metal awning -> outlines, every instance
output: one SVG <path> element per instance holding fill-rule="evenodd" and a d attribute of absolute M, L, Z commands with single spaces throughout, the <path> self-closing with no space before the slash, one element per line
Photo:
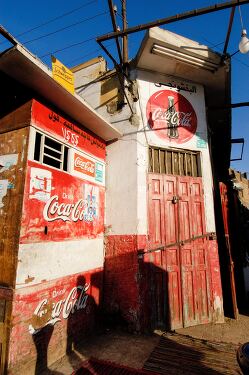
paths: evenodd
<path fill-rule="evenodd" d="M 108 141 L 119 138 L 123 135 L 119 131 L 101 116 L 87 103 L 77 94 L 72 94 L 59 84 L 52 78 L 52 73 L 45 64 L 44 64 L 21 45 L 18 44 L 0 54 L 0 70 L 31 89 L 36 92 L 72 118 L 74 120 L 106 141 Z"/>

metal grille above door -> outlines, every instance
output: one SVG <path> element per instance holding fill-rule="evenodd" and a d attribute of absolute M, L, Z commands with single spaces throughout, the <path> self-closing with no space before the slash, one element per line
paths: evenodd
<path fill-rule="evenodd" d="M 192 177 L 201 177 L 200 154 L 197 152 L 184 150 L 166 149 L 162 149 L 153 147 L 149 147 L 149 172 L 156 173 L 171 175 L 187 176 Z"/>

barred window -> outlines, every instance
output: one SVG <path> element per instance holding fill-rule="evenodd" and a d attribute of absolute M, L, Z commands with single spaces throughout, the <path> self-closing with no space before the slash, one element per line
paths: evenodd
<path fill-rule="evenodd" d="M 188 150 L 162 149 L 154 147 L 149 147 L 149 172 L 155 173 L 170 174 L 175 175 L 197 177 L 201 177 L 200 153 Z"/>
<path fill-rule="evenodd" d="M 38 132 L 36 132 L 35 140 L 34 159 L 35 160 L 43 164 L 45 164 L 61 170 L 68 171 L 68 147 L 52 138 Z"/>

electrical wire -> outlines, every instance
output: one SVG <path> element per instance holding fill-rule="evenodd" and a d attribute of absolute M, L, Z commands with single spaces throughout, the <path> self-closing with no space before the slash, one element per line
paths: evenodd
<path fill-rule="evenodd" d="M 102 48 L 98 48 L 98 49 L 93 50 L 86 54 L 82 55 L 82 56 L 69 61 L 68 63 L 67 61 L 67 65 L 70 65 L 80 60 L 83 61 L 84 58 L 89 56 L 93 54 L 95 54 L 102 51 Z M 106 47 L 109 47 L 114 44 L 112 43 L 108 44 L 107 43 Z"/>
<path fill-rule="evenodd" d="M 239 10 L 240 20 L 241 24 L 241 28 L 244 29 L 243 21 L 242 16 L 241 10 L 240 6 L 238 6 Z"/>
<path fill-rule="evenodd" d="M 33 39 L 22 42 L 24 44 L 32 43 L 33 42 L 49 36 L 53 35 L 57 33 L 73 27 L 75 26 L 83 23 L 94 19 L 98 17 L 102 16 L 108 13 L 107 11 L 100 13 L 91 17 L 83 19 L 84 20 L 79 21 L 64 27 L 56 30 L 52 32 L 42 35 Z"/>
<path fill-rule="evenodd" d="M 97 0 L 93 0 L 89 2 L 84 4 L 79 7 L 72 9 L 72 10 L 62 14 L 63 15 L 58 16 L 47 21 L 34 27 L 23 32 L 17 35 L 17 37 L 19 37 L 31 32 L 37 29 L 47 25 L 57 20 L 67 16 L 83 8 L 96 2 L 97 2 Z"/>
<path fill-rule="evenodd" d="M 57 53 L 73 47 L 86 43 L 90 41 L 92 41 L 96 39 L 96 36 L 94 36 L 90 38 L 80 42 L 72 44 L 60 49 L 56 50 L 55 50 L 52 52 L 47 53 L 41 56 L 39 56 L 39 58 L 43 58 L 49 56 L 49 55 Z"/>

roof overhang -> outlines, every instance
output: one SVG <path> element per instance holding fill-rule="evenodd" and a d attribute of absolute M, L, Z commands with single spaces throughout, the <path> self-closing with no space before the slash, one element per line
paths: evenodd
<path fill-rule="evenodd" d="M 142 43 L 134 62 L 136 68 L 144 70 L 152 71 L 181 78 L 204 85 L 206 92 L 207 105 L 223 105 L 230 96 L 230 62 L 228 58 L 225 63 L 221 63 L 221 55 L 212 51 L 206 46 L 184 37 L 158 27 L 155 27 L 148 30 Z"/>
<path fill-rule="evenodd" d="M 68 115 L 74 120 L 100 137 L 105 141 L 109 141 L 121 137 L 122 135 L 116 128 L 109 123 L 86 103 L 78 94 L 72 94 L 54 80 L 52 76 L 52 72 L 37 58 L 22 46 L 18 44 L 17 45 L 7 50 L 0 54 L 0 70 L 39 94 L 52 104 Z"/>

